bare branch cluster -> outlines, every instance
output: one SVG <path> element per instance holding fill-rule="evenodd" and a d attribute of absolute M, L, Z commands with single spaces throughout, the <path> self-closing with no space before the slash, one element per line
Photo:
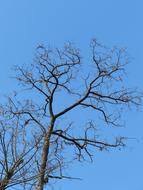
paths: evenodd
<path fill-rule="evenodd" d="M 119 49 L 115 48 L 110 50 L 98 44 L 96 40 L 91 41 L 91 63 L 92 67 L 88 73 L 88 66 L 83 64 L 79 49 L 75 48 L 70 44 L 66 44 L 62 50 L 58 49 L 48 49 L 41 45 L 37 46 L 34 63 L 29 66 L 16 67 L 16 78 L 24 89 L 28 98 L 24 98 L 25 94 L 22 97 L 21 94 L 15 94 L 14 97 L 9 97 L 7 105 L 1 106 L 1 118 L 0 123 L 1 127 L 0 136 L 0 173 L 1 177 L 0 188 L 2 190 L 12 186 L 20 185 L 25 189 L 32 189 L 43 190 L 44 186 L 52 179 L 61 179 L 66 178 L 71 179 L 71 177 L 63 175 L 63 171 L 66 165 L 70 160 L 69 156 L 65 151 L 71 150 L 72 158 L 82 161 L 89 157 L 92 161 L 92 154 L 94 149 L 102 151 L 111 148 L 121 147 L 125 146 L 124 137 L 116 137 L 113 143 L 98 136 L 94 119 L 86 124 L 84 130 L 75 133 L 75 128 L 71 123 L 67 125 L 62 118 L 70 112 L 78 109 L 81 111 L 84 109 L 102 117 L 105 124 L 109 126 L 119 126 L 120 107 L 134 105 L 139 107 L 141 96 L 137 91 L 125 88 L 122 82 L 123 78 L 125 65 L 127 64 L 126 53 L 124 49 Z M 76 88 L 78 83 L 82 84 L 80 88 Z M 58 125 L 58 121 L 62 121 L 62 126 Z M 87 73 L 82 72 L 84 67 Z M 56 105 L 61 105 L 60 110 Z M 87 118 L 88 114 L 82 116 Z M 64 95 L 64 99 L 60 98 Z"/>

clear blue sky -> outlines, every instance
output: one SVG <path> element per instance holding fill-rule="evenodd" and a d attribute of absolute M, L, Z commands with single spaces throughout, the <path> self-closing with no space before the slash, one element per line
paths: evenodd
<path fill-rule="evenodd" d="M 143 58 L 142 54 L 143 48 L 143 0 L 25 0 L 21 1 L 17 0 L 1 0 L 0 3 L 0 96 L 15 89 L 16 85 L 9 77 L 11 73 L 11 67 L 16 64 L 30 63 L 31 62 L 35 46 L 39 43 L 61 46 L 64 42 L 69 41 L 73 42 L 82 49 L 86 57 L 86 52 L 89 42 L 92 37 L 96 37 L 101 42 L 109 46 L 116 45 L 120 47 L 127 47 L 132 59 L 127 71 L 128 75 L 128 85 L 135 87 L 137 86 L 143 89 Z M 102 190 L 143 190 L 143 126 L 143 112 L 130 111 L 127 115 L 122 117 L 126 119 L 126 129 L 122 129 L 121 133 L 127 136 L 137 138 L 139 141 L 130 140 L 126 149 L 121 151 L 113 151 L 106 153 L 101 153 L 95 154 L 95 159 L 94 164 L 75 165 L 70 169 L 72 175 L 83 177 L 83 181 L 66 181 L 55 184 L 55 190 L 85 190 L 89 189 Z"/>

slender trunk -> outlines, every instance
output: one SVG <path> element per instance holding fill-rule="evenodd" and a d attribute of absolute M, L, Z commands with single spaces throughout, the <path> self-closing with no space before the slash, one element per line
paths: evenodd
<path fill-rule="evenodd" d="M 45 182 L 45 175 L 47 164 L 49 152 L 50 140 L 51 134 L 54 126 L 54 122 L 52 122 L 51 126 L 49 128 L 48 132 L 44 134 L 44 143 L 42 152 L 41 165 L 39 176 L 38 184 L 36 190 L 43 190 Z"/>
<path fill-rule="evenodd" d="M 49 135 L 46 133 L 44 136 L 44 143 L 42 153 L 42 159 L 40 172 L 39 176 L 40 175 L 39 180 L 38 187 L 37 185 L 37 190 L 43 190 L 44 186 L 44 180 L 46 168 L 48 158 L 49 148 Z"/>

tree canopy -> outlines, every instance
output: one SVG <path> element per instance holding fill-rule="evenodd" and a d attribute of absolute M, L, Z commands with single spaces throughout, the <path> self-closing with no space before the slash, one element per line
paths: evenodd
<path fill-rule="evenodd" d="M 54 48 L 47 48 L 43 45 L 37 46 L 33 64 L 15 67 L 15 79 L 19 82 L 21 91 L 7 98 L 7 104 L 1 105 L 0 116 L 0 172 L 1 176 L 0 189 L 3 190 L 10 187 L 16 187 L 26 189 L 33 189 L 42 190 L 47 186 L 50 181 L 67 178 L 72 180 L 73 176 L 68 176 L 64 174 L 65 166 L 71 163 L 72 160 L 84 161 L 89 158 L 91 161 L 95 151 L 107 150 L 113 148 L 120 148 L 125 146 L 125 137 L 119 135 L 113 139 L 110 138 L 106 139 L 98 134 L 96 119 L 100 119 L 102 124 L 106 127 L 119 127 L 122 114 L 122 109 L 133 105 L 138 106 L 141 104 L 141 96 L 136 90 L 125 87 L 124 83 L 125 67 L 128 62 L 128 58 L 125 49 L 114 48 L 110 49 L 100 44 L 94 38 L 90 44 L 90 58 L 85 58 L 81 53 L 79 49 L 75 47 L 70 43 L 65 44 L 64 49 Z M 75 112 L 78 110 L 86 121 L 83 125 L 79 125 L 80 116 L 72 118 L 67 116 Z"/>

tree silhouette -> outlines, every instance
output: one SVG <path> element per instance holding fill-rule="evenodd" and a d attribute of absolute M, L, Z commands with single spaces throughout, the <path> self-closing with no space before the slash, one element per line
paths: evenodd
<path fill-rule="evenodd" d="M 125 72 L 125 66 L 128 62 L 125 50 L 116 48 L 109 49 L 99 44 L 94 38 L 90 45 L 91 54 L 90 59 L 85 59 L 85 64 L 80 52 L 80 50 L 74 47 L 70 43 L 66 44 L 62 50 L 56 48 L 50 49 L 40 44 L 36 49 L 36 54 L 33 63 L 27 66 L 15 66 L 16 78 L 22 86 L 19 88 L 23 89 L 19 94 L 15 93 L 13 97 L 8 97 L 8 101 L 6 105 L 1 106 L 1 114 L 0 153 L 1 190 L 11 187 L 15 187 L 20 185 L 25 189 L 32 189 L 43 190 L 48 184 L 50 180 L 67 178 L 71 179 L 73 178 L 64 174 L 64 168 L 73 160 L 83 161 L 88 159 L 92 160 L 94 150 L 100 151 L 112 148 L 120 148 L 125 146 L 125 138 L 121 136 L 115 138 L 114 141 L 110 137 L 106 139 L 98 134 L 96 120 L 100 117 L 102 125 L 115 127 L 120 125 L 120 117 L 122 113 L 122 108 L 132 105 L 139 106 L 141 97 L 137 91 L 124 87 L 123 80 Z M 80 127 L 79 122 L 80 118 L 77 113 L 80 113 L 88 121 Z M 75 113 L 77 117 L 70 118 Z"/>

